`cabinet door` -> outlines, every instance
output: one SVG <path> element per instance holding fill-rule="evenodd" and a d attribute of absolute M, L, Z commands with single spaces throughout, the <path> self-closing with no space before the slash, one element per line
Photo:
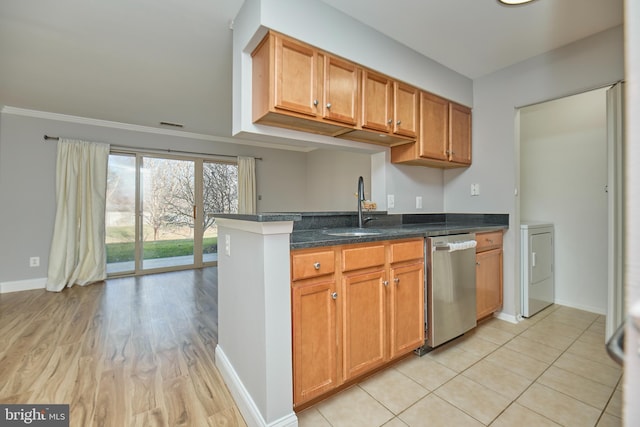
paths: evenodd
<path fill-rule="evenodd" d="M 316 70 L 317 54 L 315 49 L 287 38 L 279 36 L 276 38 L 275 53 L 275 74 L 274 95 L 275 107 L 281 109 L 312 116 L 317 116 L 317 79 Z"/>
<path fill-rule="evenodd" d="M 425 158 L 446 161 L 448 160 L 448 126 L 449 104 L 447 100 L 425 92 L 421 92 L 420 99 L 420 130 L 418 138 L 419 148 L 419 156 Z"/>
<path fill-rule="evenodd" d="M 294 404 L 303 403 L 337 386 L 337 365 L 336 314 L 337 294 L 334 300 L 335 283 L 331 279 L 314 284 L 301 286 L 293 286 L 292 291 L 293 365 Z"/>
<path fill-rule="evenodd" d="M 391 105 L 392 93 L 392 82 L 388 78 L 365 69 L 366 70 L 362 70 L 361 87 L 361 126 L 364 128 L 378 131 L 383 133 L 387 133 L 391 131 L 393 122 L 392 117 Z"/>
<path fill-rule="evenodd" d="M 386 336 L 385 329 L 385 288 L 388 284 L 385 280 L 385 270 L 380 270 L 367 273 L 343 275 L 343 297 L 342 301 L 343 317 L 343 358 L 344 380 L 348 380 L 372 369 L 381 364 L 385 361 Z"/>
<path fill-rule="evenodd" d="M 418 132 L 418 120 L 419 92 L 417 88 L 398 82 L 393 82 L 394 92 L 394 112 L 393 133 L 410 137 L 416 137 Z"/>
<path fill-rule="evenodd" d="M 323 118 L 339 122 L 350 125 L 356 125 L 357 97 L 357 68 L 355 64 L 328 55 L 324 55 L 324 80 L 323 84 L 324 92 Z"/>
<path fill-rule="evenodd" d="M 489 315 L 498 310 L 502 305 L 502 299 L 503 295 L 502 286 L 502 249 L 489 250 L 491 251 L 481 252 L 476 254 L 476 298 L 477 320 Z"/>
<path fill-rule="evenodd" d="M 449 110 L 449 127 L 450 149 L 449 157 L 450 161 L 461 164 L 471 165 L 471 110 L 467 107 L 454 103 L 450 103 Z"/>
<path fill-rule="evenodd" d="M 424 327 L 424 267 L 422 262 L 400 267 L 392 267 L 390 271 L 390 282 L 389 286 L 391 291 L 390 315 L 391 345 L 391 358 L 403 355 L 412 350 L 423 345 L 425 340 Z"/>

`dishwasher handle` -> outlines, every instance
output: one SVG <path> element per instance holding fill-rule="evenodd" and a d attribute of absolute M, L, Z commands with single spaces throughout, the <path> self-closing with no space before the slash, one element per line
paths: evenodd
<path fill-rule="evenodd" d="M 452 252 L 461 250 L 474 249 L 477 245 L 476 240 L 469 240 L 467 241 L 444 243 L 437 244 L 433 246 L 433 251 L 445 251 Z"/>

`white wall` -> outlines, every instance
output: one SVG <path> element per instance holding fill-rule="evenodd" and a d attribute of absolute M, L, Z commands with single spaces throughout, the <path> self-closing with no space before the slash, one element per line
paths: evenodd
<path fill-rule="evenodd" d="M 607 85 L 623 78 L 623 27 L 616 27 L 546 54 L 541 55 L 483 77 L 474 80 L 473 131 L 473 165 L 465 170 L 444 171 L 445 190 L 444 211 L 449 212 L 509 213 L 510 217 L 510 229 L 505 233 L 504 248 L 504 300 L 503 315 L 512 316 L 519 314 L 519 214 L 519 201 L 514 193 L 519 184 L 519 149 L 517 138 L 516 108 L 585 91 Z M 481 196 L 470 197 L 469 192 L 469 183 L 479 183 L 481 187 Z"/>
<path fill-rule="evenodd" d="M 366 199 L 371 197 L 371 189 L 371 155 L 345 151 L 327 150 L 314 150 L 307 154 L 307 185 L 305 211 L 355 211 L 357 207 L 357 184 L 359 175 L 364 177 Z"/>
<path fill-rule="evenodd" d="M 607 307 L 607 194 L 605 190 L 607 174 L 606 88 L 523 108 L 520 112 L 520 214 L 522 220 L 553 222 L 555 230 L 555 302 L 560 304 L 605 314 Z"/>
<path fill-rule="evenodd" d="M 387 179 L 386 180 L 386 193 L 394 196 L 395 208 L 388 208 L 388 213 L 439 213 L 444 212 L 443 171 L 442 169 L 402 165 L 393 165 L 387 162 L 385 166 Z M 422 208 L 416 208 L 416 196 L 422 197 Z"/>

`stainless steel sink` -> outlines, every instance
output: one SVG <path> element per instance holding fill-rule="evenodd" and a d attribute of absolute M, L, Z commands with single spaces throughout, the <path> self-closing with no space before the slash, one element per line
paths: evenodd
<path fill-rule="evenodd" d="M 340 228 L 338 229 L 331 229 L 323 230 L 323 234 L 332 236 L 347 237 L 358 237 L 379 235 L 383 232 L 378 230 L 372 229 L 350 228 Z"/>

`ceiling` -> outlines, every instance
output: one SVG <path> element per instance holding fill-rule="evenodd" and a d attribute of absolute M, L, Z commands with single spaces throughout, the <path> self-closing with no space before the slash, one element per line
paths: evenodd
<path fill-rule="evenodd" d="M 231 130 L 231 57 L 232 35 L 229 24 L 241 7 L 243 0 L 43 0 L 16 1 L 2 0 L 0 6 L 0 104 L 9 106 L 154 127 L 165 121 L 184 124 L 184 131 L 229 138 Z M 321 0 L 415 50 L 472 79 L 482 76 L 515 63 L 621 24 L 623 16 L 622 0 L 537 0 L 526 6 L 505 7 L 492 0 Z"/>

